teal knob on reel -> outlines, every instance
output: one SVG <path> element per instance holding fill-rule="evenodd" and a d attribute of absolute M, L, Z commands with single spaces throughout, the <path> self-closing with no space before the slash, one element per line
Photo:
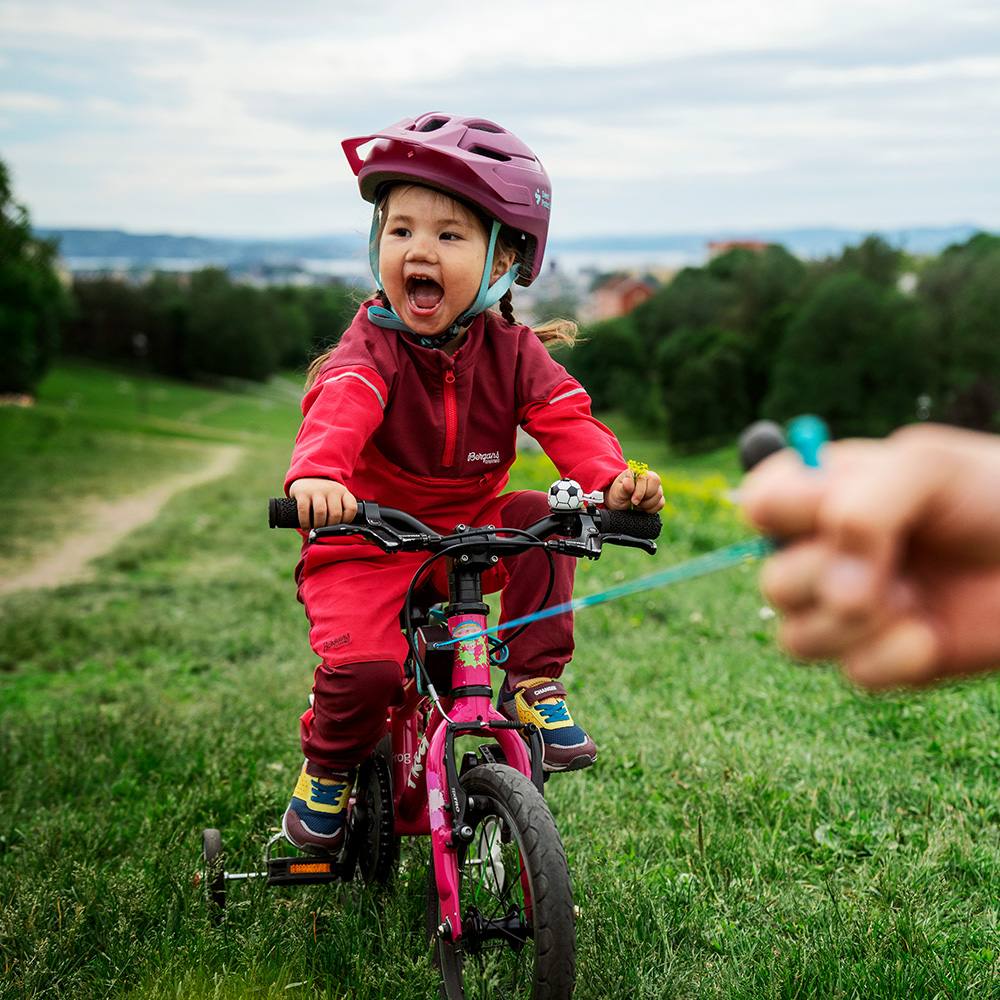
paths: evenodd
<path fill-rule="evenodd" d="M 822 447 L 829 439 L 828 429 L 824 421 L 815 415 L 803 415 L 792 420 L 788 426 L 788 442 L 798 453 L 806 466 L 816 468 L 820 465 L 819 454 Z"/>

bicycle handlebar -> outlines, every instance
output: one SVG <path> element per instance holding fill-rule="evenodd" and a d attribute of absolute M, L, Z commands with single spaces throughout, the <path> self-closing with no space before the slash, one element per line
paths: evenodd
<path fill-rule="evenodd" d="M 607 541 L 620 541 L 627 544 L 629 540 L 643 541 L 657 539 L 663 525 L 658 514 L 622 510 L 614 511 L 590 507 L 568 512 L 554 512 L 525 531 L 540 539 L 566 531 L 567 519 L 584 514 L 592 516 L 601 535 L 608 536 Z M 428 545 L 441 541 L 443 536 L 405 512 L 379 505 L 371 501 L 360 501 L 354 520 L 341 526 L 346 529 L 353 527 L 355 532 L 342 531 L 337 534 L 355 533 L 371 537 L 373 528 L 384 526 L 425 539 Z M 269 499 L 269 524 L 271 528 L 300 528 L 297 502 L 293 498 L 281 497 Z"/>

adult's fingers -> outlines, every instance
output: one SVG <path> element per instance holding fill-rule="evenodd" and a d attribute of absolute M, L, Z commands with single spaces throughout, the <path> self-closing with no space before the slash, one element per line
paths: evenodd
<path fill-rule="evenodd" d="M 796 454 L 787 449 L 769 457 L 747 476 L 740 487 L 740 499 L 747 518 L 764 534 L 786 538 L 811 533 L 815 530 L 817 511 L 827 484 L 825 471 L 805 468 Z"/>
<path fill-rule="evenodd" d="M 814 604 L 817 597 L 817 587 L 830 558 L 830 549 L 828 544 L 820 540 L 808 540 L 789 546 L 767 560 L 760 573 L 760 588 L 766 600 L 780 610 L 786 612 L 796 611 Z"/>
<path fill-rule="evenodd" d="M 931 682 L 938 676 L 938 664 L 941 652 L 941 645 L 936 631 L 927 620 L 912 616 L 896 621 L 872 639 L 846 654 L 843 659 L 845 673 L 855 683 L 871 690 L 879 690 L 903 686 L 921 686 Z"/>
<path fill-rule="evenodd" d="M 880 559 L 904 537 L 929 508 L 938 493 L 948 485 L 953 476 L 947 452 L 935 457 L 925 453 L 923 447 L 908 444 L 906 437 L 877 446 L 832 476 L 818 513 L 818 529 L 830 537 L 834 545 L 846 553 L 862 553 L 869 559 Z"/>

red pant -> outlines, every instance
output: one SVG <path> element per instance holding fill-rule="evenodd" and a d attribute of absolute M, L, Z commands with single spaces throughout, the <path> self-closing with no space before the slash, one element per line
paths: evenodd
<path fill-rule="evenodd" d="M 307 759 L 334 770 L 345 770 L 358 764 L 369 754 L 384 733 L 387 709 L 401 698 L 406 642 L 399 628 L 399 615 L 410 580 L 427 555 L 421 553 L 380 554 L 328 564 L 302 578 L 299 594 L 310 622 L 310 644 L 322 661 L 314 674 L 314 706 L 301 717 L 302 746 Z M 512 642 L 506 668 L 510 683 L 537 676 L 558 677 L 574 651 L 571 613 L 534 623 Z M 540 549 L 502 559 L 497 573 L 484 576 L 484 591 L 501 590 L 501 622 L 531 613 L 539 607 L 549 579 L 547 556 Z M 492 524 L 516 528 L 525 528 L 550 512 L 545 493 L 528 491 L 502 495 L 477 515 L 474 525 Z M 555 555 L 555 580 L 548 604 L 567 602 L 572 596 L 575 558 Z M 447 598 L 443 559 L 436 564 L 431 582 L 442 598 Z"/>

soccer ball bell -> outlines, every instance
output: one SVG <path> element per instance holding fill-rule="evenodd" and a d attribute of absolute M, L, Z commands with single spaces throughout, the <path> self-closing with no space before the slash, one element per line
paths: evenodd
<path fill-rule="evenodd" d="M 548 501 L 550 509 L 556 511 L 568 511 L 577 510 L 582 507 L 584 498 L 582 488 L 576 481 L 568 479 L 561 479 L 551 485 L 548 492 Z"/>

